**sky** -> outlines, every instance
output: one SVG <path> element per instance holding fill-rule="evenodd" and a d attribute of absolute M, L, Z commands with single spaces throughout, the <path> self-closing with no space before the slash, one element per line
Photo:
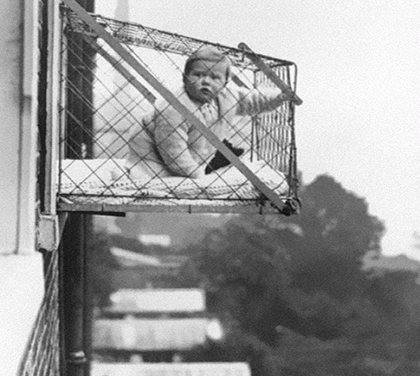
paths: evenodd
<path fill-rule="evenodd" d="M 168 1 L 144 0 L 119 0 L 128 3 L 128 21 L 162 30 L 235 47 L 243 41 L 256 52 L 295 62 L 298 68 L 297 93 L 304 103 L 296 109 L 296 136 L 298 152 L 298 167 L 302 172 L 305 186 L 320 174 L 329 174 L 346 189 L 365 199 L 369 206 L 369 213 L 383 221 L 387 229 L 382 241 L 382 254 L 391 256 L 402 254 L 420 260 L 420 249 L 414 248 L 417 241 L 413 234 L 420 231 L 420 108 L 416 101 L 420 99 L 420 7 L 417 0 L 261 0 L 172 0 Z M 117 0 L 99 0 L 96 5 L 96 13 L 114 18 Z"/>

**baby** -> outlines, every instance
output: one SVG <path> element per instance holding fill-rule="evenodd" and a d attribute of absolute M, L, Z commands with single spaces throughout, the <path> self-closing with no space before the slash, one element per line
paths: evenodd
<path fill-rule="evenodd" d="M 238 117 L 248 116 L 274 110 L 285 101 L 293 99 L 288 95 L 275 88 L 268 91 L 243 89 L 229 84 L 231 73 L 231 63 L 228 57 L 212 46 L 200 49 L 188 58 L 185 65 L 183 79 L 183 87 L 176 95 L 177 99 L 228 146 L 238 157 L 245 150 L 236 147 L 230 143 L 238 132 Z M 130 176 L 134 179 L 157 176 L 183 176 L 193 178 L 200 178 L 220 167 L 230 163 L 197 129 L 166 101 L 161 101 L 155 105 L 154 111 L 143 118 L 141 131 L 135 130 L 129 141 L 129 156 L 127 160 L 127 166 Z"/>

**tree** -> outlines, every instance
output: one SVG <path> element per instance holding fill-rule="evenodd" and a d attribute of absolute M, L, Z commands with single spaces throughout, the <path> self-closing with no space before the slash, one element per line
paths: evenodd
<path fill-rule="evenodd" d="M 284 373 L 307 375 L 339 374 L 383 375 L 378 365 L 391 362 L 394 368 L 402 363 L 402 349 L 407 350 L 407 361 L 417 361 L 420 308 L 420 288 L 416 281 L 416 273 L 405 271 L 368 271 L 361 268 L 364 256 L 369 252 L 380 254 L 380 240 L 384 230 L 383 223 L 369 213 L 365 200 L 346 190 L 331 177 L 323 174 L 301 191 L 303 207 L 300 215 L 290 217 L 278 216 L 235 216 L 226 226 L 209 232 L 201 242 L 191 247 L 187 253 L 193 255 L 184 271 L 183 281 L 205 286 L 208 292 L 210 309 L 231 320 L 241 337 L 253 338 L 265 346 L 258 346 L 258 352 L 264 349 L 259 358 L 267 360 L 277 351 L 275 368 Z M 226 345 L 223 354 L 230 359 L 241 357 Z M 293 343 L 286 352 L 282 346 L 289 342 Z M 365 358 L 373 359 L 372 364 L 366 364 Z"/>
<path fill-rule="evenodd" d="M 380 252 L 380 241 L 384 231 L 384 226 L 378 219 L 368 213 L 368 206 L 365 200 L 346 190 L 330 176 L 322 175 L 304 189 L 302 193 L 303 208 L 301 214 L 285 221 L 292 223 L 300 229 L 299 234 L 293 234 L 288 228 L 280 230 L 286 242 L 285 246 L 290 249 L 291 261 L 294 272 L 296 284 L 306 291 L 325 291 L 335 298 L 341 300 L 349 299 L 360 286 L 364 279 L 360 268 L 363 257 L 368 251 Z"/>
<path fill-rule="evenodd" d="M 217 311 L 229 311 L 233 318 L 240 322 L 244 329 L 256 333 L 266 341 L 270 343 L 275 340 L 275 328 L 277 321 L 274 311 L 281 304 L 286 287 L 289 282 L 287 267 L 287 253 L 275 242 L 264 241 L 264 236 L 269 234 L 265 231 L 260 232 L 243 228 L 244 223 L 232 221 L 225 227 L 211 231 L 196 247 L 193 259 L 197 271 L 202 276 L 202 280 L 208 291 L 210 309 Z M 197 279 L 197 273 L 194 274 Z"/>
<path fill-rule="evenodd" d="M 230 221 L 226 227 L 211 231 L 197 247 L 196 264 L 214 297 L 214 306 L 228 309 L 241 324 L 244 329 L 255 334 L 268 343 L 273 343 L 276 337 L 275 328 L 282 325 L 308 335 L 316 335 L 326 339 L 340 336 L 346 316 L 346 305 L 351 306 L 353 298 L 365 289 L 365 276 L 360 267 L 365 253 L 372 250 L 379 252 L 381 236 L 384 228 L 381 222 L 369 214 L 366 201 L 345 190 L 330 176 L 320 176 L 303 190 L 301 195 L 304 206 L 300 215 L 292 217 L 268 216 L 255 217 L 239 216 Z"/>

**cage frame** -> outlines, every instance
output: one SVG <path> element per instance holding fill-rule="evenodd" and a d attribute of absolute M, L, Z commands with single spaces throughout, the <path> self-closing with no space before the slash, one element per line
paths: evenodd
<path fill-rule="evenodd" d="M 194 124 L 204 136 L 210 140 L 230 161 L 242 173 L 262 192 L 262 200 L 251 199 L 247 205 L 225 205 L 221 203 L 217 205 L 212 205 L 189 203 L 179 203 L 175 205 L 162 205 L 139 203 L 116 204 L 104 202 L 98 203 L 69 203 L 60 193 L 56 192 L 57 205 L 56 210 L 60 212 L 81 212 L 94 214 L 117 215 L 122 215 L 127 212 L 177 212 L 200 213 L 251 213 L 266 214 L 279 213 L 287 215 L 297 213 L 300 205 L 297 195 L 298 182 L 297 175 L 294 123 L 292 119 L 289 161 L 289 194 L 281 198 L 272 192 L 250 171 L 242 163 L 232 152 L 199 121 L 192 120 Z M 99 36 L 131 66 L 150 79 L 148 73 L 119 43 L 103 26 L 105 20 L 119 23 L 119 28 L 123 25 L 134 25 L 95 15 L 89 14 L 73 0 L 63 0 L 63 6 L 73 12 L 97 34 L 93 38 Z M 256 59 L 267 69 L 280 65 L 294 66 L 295 71 L 293 86 L 290 90 L 295 91 L 296 87 L 296 65 L 291 62 L 253 53 L 249 48 L 245 51 L 244 45 L 234 48 L 183 36 L 176 35 L 177 37 L 188 39 L 189 43 L 213 45 L 229 53 L 229 57 L 233 58 L 241 64 L 248 65 Z M 133 86 L 147 98 L 152 94 L 141 83 L 134 81 Z M 162 48 L 161 46 L 151 45 L 144 40 L 138 39 L 130 42 L 142 47 L 155 48 Z M 191 115 L 175 102 L 171 103 L 179 112 L 187 117 Z M 172 93 L 162 86 L 160 90 L 170 97 Z M 294 117 L 294 103 L 291 103 L 290 108 L 291 116 Z M 124 68 L 116 66 L 120 74 L 124 75 Z M 186 53 L 178 50 L 170 52 L 181 54 Z M 152 29 L 160 33 L 168 33 L 160 30 Z M 61 160 L 56 161 L 59 170 Z M 60 70 L 66 68 L 61 66 Z"/>

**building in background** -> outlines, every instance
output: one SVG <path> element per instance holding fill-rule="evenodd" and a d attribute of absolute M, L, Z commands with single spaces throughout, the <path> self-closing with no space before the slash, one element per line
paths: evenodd
<path fill-rule="evenodd" d="M 111 306 L 103 311 L 101 316 L 95 320 L 93 330 L 93 344 L 94 350 L 103 361 L 112 362 L 178 362 L 182 360 L 186 352 L 190 351 L 197 346 L 203 346 L 207 343 L 221 341 L 224 336 L 222 325 L 218 319 L 207 312 L 204 290 L 196 288 L 188 289 L 126 289 L 120 290 L 111 295 Z"/>
<path fill-rule="evenodd" d="M 168 287 L 176 283 L 178 271 L 187 257 L 183 255 L 148 255 L 123 249 L 116 247 L 111 247 L 111 253 L 119 263 L 119 268 L 112 270 L 111 283 L 113 291 L 124 289 L 130 289 L 159 288 Z"/>
<path fill-rule="evenodd" d="M 206 363 L 151 363 L 141 364 L 119 363 L 110 364 L 104 363 L 94 363 L 92 367 L 92 376 L 118 376 L 122 375 L 129 376 L 141 376 L 145 375 L 164 376 L 214 376 L 218 375 L 229 376 L 251 376 L 251 373 L 249 365 L 245 363 Z"/>

